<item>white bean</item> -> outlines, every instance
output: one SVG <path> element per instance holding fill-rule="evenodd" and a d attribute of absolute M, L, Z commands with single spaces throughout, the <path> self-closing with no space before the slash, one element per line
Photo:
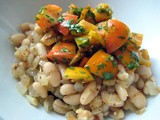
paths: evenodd
<path fill-rule="evenodd" d="M 61 79 L 61 77 L 59 71 L 58 71 L 56 63 L 46 62 L 43 67 L 43 69 L 42 67 L 43 71 L 47 77 L 50 73 L 54 73 L 56 78 L 57 75 L 57 79 Z"/>
<path fill-rule="evenodd" d="M 26 95 L 26 98 L 30 104 L 34 106 L 38 106 L 39 104 L 39 103 L 38 99 L 29 95 Z"/>
<path fill-rule="evenodd" d="M 65 84 L 60 87 L 60 92 L 62 95 L 66 95 L 73 94 L 77 92 L 75 89 L 73 84 Z"/>
<path fill-rule="evenodd" d="M 93 120 L 94 118 L 90 111 L 82 109 L 81 107 L 80 109 L 76 110 L 78 120 Z"/>
<path fill-rule="evenodd" d="M 96 85 L 96 82 L 92 82 L 88 84 L 84 90 L 82 94 L 80 99 L 80 103 L 83 105 L 86 105 L 90 103 L 97 95 L 101 87 L 100 85 Z"/>
<path fill-rule="evenodd" d="M 115 107 L 119 107 L 123 106 L 124 103 L 117 94 L 111 93 L 113 94 L 109 94 L 107 91 L 103 91 L 102 90 L 101 95 L 103 102 L 109 106 Z"/>
<path fill-rule="evenodd" d="M 127 99 L 128 95 L 127 90 L 122 86 L 118 84 L 116 84 L 115 87 L 116 91 L 119 96 L 121 100 L 125 101 Z"/>
<path fill-rule="evenodd" d="M 139 109 L 141 109 L 145 107 L 146 107 L 146 98 L 145 97 L 139 90 L 132 86 L 131 85 L 128 89 L 128 93 L 130 102 Z"/>
<path fill-rule="evenodd" d="M 97 108 L 103 105 L 101 104 L 103 103 L 101 97 L 102 96 L 97 95 L 99 96 L 97 96 L 91 101 L 90 105 L 91 109 Z"/>
<path fill-rule="evenodd" d="M 43 72 L 39 72 L 37 75 L 37 81 L 43 86 L 47 86 L 49 82 L 47 78 Z"/>
<path fill-rule="evenodd" d="M 30 66 L 30 69 L 33 70 L 37 68 L 39 64 L 40 58 L 40 56 L 36 56 L 32 62 Z"/>
<path fill-rule="evenodd" d="M 26 61 L 29 55 L 29 47 L 26 45 L 22 45 L 24 46 L 20 46 L 16 51 L 14 54 L 16 58 L 22 61 Z"/>
<path fill-rule="evenodd" d="M 24 73 L 25 75 L 25 70 L 24 66 L 20 66 L 18 63 L 14 63 L 12 66 L 12 71 L 11 72 L 14 77 L 17 78 L 23 75 Z"/>
<path fill-rule="evenodd" d="M 21 45 L 22 41 L 27 37 L 22 33 L 18 33 L 13 35 L 10 37 L 10 39 L 13 45 L 17 46 Z"/>
<path fill-rule="evenodd" d="M 22 41 L 21 45 L 28 45 L 29 46 L 31 42 L 28 38 L 26 38 Z"/>
<path fill-rule="evenodd" d="M 26 22 L 21 24 L 20 23 L 20 28 L 22 32 L 29 31 L 30 29 L 30 24 L 34 24 L 30 22 Z"/>
<path fill-rule="evenodd" d="M 141 78 L 148 79 L 151 77 L 152 73 L 150 67 L 148 67 L 144 65 L 140 65 L 136 70 L 137 73 L 141 76 L 143 77 Z"/>
<path fill-rule="evenodd" d="M 150 95 L 158 95 L 160 92 L 157 85 L 155 81 L 148 80 L 145 84 L 143 90 L 145 94 Z"/>
<path fill-rule="evenodd" d="M 17 87 L 17 89 L 21 95 L 25 95 L 27 91 L 27 87 L 20 82 L 18 82 Z"/>
<path fill-rule="evenodd" d="M 68 104 L 71 105 L 79 105 L 80 103 L 80 98 L 81 94 L 70 94 L 72 95 L 67 95 L 63 97 L 63 101 Z"/>
<path fill-rule="evenodd" d="M 122 66 L 124 65 L 118 65 L 119 73 L 118 72 L 117 77 L 121 80 L 127 80 L 129 76 L 130 75 L 126 72 L 124 67 Z"/>
<path fill-rule="evenodd" d="M 46 98 L 48 94 L 46 88 L 42 86 L 39 82 L 34 82 L 32 85 L 35 90 L 40 97 L 45 98 Z"/>
<path fill-rule="evenodd" d="M 62 78 L 62 80 L 65 80 L 64 73 L 65 69 L 66 71 L 67 66 L 61 63 L 60 62 L 57 66 Z"/>
<path fill-rule="evenodd" d="M 44 107 L 46 111 L 47 112 L 51 111 L 53 108 L 53 103 L 54 97 L 50 95 L 51 96 L 46 97 L 43 104 L 44 104 Z"/>
<path fill-rule="evenodd" d="M 37 51 L 39 56 L 41 57 L 39 58 L 45 59 L 47 56 L 47 52 L 45 46 L 41 43 L 37 43 L 35 47 Z"/>
<path fill-rule="evenodd" d="M 136 84 L 137 88 L 139 89 L 143 89 L 144 85 L 144 80 L 140 78 Z"/>
<path fill-rule="evenodd" d="M 60 85 L 61 81 L 60 80 L 62 79 L 58 79 L 61 77 L 59 76 L 57 76 L 57 74 L 53 72 L 54 73 L 52 73 L 46 77 L 47 81 L 49 81 L 50 84 L 54 87 L 58 87 Z M 58 72 L 57 71 L 57 73 L 58 73 Z"/>
<path fill-rule="evenodd" d="M 53 107 L 54 111 L 60 114 L 65 114 L 70 110 L 69 105 L 66 104 L 62 101 L 58 99 L 56 99 L 53 103 Z"/>
<path fill-rule="evenodd" d="M 20 76 L 20 81 L 24 86 L 28 87 L 32 82 L 32 80 L 29 75 L 23 74 L 25 75 Z"/>

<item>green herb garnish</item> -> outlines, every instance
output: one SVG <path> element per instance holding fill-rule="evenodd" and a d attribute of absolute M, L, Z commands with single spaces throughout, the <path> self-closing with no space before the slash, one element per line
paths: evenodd
<path fill-rule="evenodd" d="M 102 73 L 102 78 L 106 80 L 110 80 L 114 78 L 114 74 L 110 72 L 106 72 Z"/>

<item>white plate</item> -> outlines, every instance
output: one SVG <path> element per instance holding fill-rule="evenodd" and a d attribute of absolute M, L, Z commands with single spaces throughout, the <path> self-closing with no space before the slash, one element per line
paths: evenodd
<path fill-rule="evenodd" d="M 46 113 L 43 108 L 36 108 L 32 106 L 27 102 L 25 98 L 20 95 L 17 91 L 16 87 L 16 80 L 13 79 L 10 73 L 10 65 L 14 62 L 13 49 L 10 44 L 8 38 L 10 35 L 18 32 L 17 25 L 23 22 L 30 21 L 34 22 L 34 17 L 37 12 L 41 6 L 50 3 L 58 4 L 64 8 L 64 10 L 68 9 L 69 3 L 74 3 L 79 6 L 84 6 L 88 4 L 94 7 L 99 3 L 107 1 L 103 0 L 98 0 L 94 2 L 91 0 L 80 1 L 68 0 L 0 0 L 0 60 L 0 103 L 0 120 L 64 120 L 64 117 L 61 116 L 54 113 Z M 152 68 L 154 76 L 156 77 L 159 85 L 160 85 L 160 76 L 159 72 L 160 64 L 160 57 L 159 53 L 160 49 L 159 45 L 160 37 L 160 21 L 159 23 L 160 17 L 160 1 L 158 0 L 115 0 L 108 0 L 109 5 L 113 8 L 114 16 L 124 22 L 130 27 L 131 31 L 143 33 L 144 35 L 143 47 L 148 49 L 153 63 Z M 148 99 L 146 111 L 143 115 L 137 115 L 133 113 L 130 114 L 125 117 L 125 120 L 159 120 L 159 115 L 160 105 L 159 103 L 160 99 L 160 95 L 154 97 L 149 97 Z"/>

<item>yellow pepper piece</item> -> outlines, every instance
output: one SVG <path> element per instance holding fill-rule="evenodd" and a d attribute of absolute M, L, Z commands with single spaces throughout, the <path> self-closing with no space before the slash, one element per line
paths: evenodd
<path fill-rule="evenodd" d="M 71 79 L 71 80 L 76 82 L 77 81 L 84 83 L 86 83 L 90 82 L 94 80 L 93 76 L 91 75 L 89 71 L 82 67 L 70 67 L 66 69 L 64 73 L 65 78 L 67 79 Z"/>
<path fill-rule="evenodd" d="M 97 25 L 96 27 L 95 25 L 91 23 L 86 21 L 84 19 L 82 20 L 78 23 L 78 25 L 83 27 L 85 29 L 85 33 L 87 33 L 91 30 L 96 30 L 97 29 Z"/>
<path fill-rule="evenodd" d="M 89 30 L 91 31 L 87 34 L 91 36 L 92 36 L 93 41 L 95 41 L 95 43 L 100 43 L 105 49 L 106 44 L 105 46 L 105 41 L 101 36 L 101 35 L 92 30 Z"/>

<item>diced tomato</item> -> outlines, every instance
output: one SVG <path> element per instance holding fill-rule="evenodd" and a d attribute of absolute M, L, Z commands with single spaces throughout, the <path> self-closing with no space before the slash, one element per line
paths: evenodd
<path fill-rule="evenodd" d="M 53 47 L 49 52 L 47 56 L 50 60 L 53 60 L 59 62 L 59 61 L 64 63 L 67 64 L 73 59 L 76 54 L 76 47 L 74 43 L 66 42 L 61 42 L 59 43 L 58 43 L 55 45 Z"/>
<path fill-rule="evenodd" d="M 105 35 L 106 37 L 106 49 L 108 53 L 111 53 L 115 51 L 119 48 L 127 41 L 129 34 L 130 31 L 127 25 L 126 25 L 122 22 L 116 19 L 111 19 L 107 21 L 109 22 L 108 23 L 107 34 Z"/>
<path fill-rule="evenodd" d="M 88 57 L 84 57 L 81 62 L 80 61 L 79 67 L 84 67 L 84 65 L 88 62 L 89 58 Z"/>
<path fill-rule="evenodd" d="M 57 23 L 58 19 L 59 16 L 61 11 L 62 11 L 62 8 L 56 5 L 50 4 L 47 5 L 43 7 L 42 6 L 39 12 L 36 16 L 36 21 L 40 28 L 44 30 L 51 27 L 53 25 Z"/>

